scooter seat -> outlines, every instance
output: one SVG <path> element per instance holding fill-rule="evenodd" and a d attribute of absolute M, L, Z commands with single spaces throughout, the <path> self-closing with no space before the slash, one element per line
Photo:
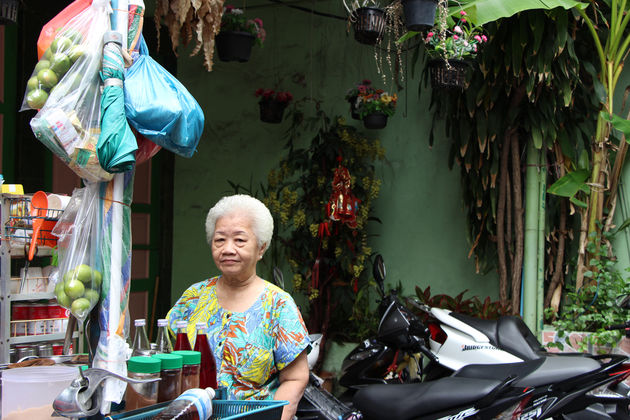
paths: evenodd
<path fill-rule="evenodd" d="M 462 314 L 451 312 L 450 315 L 478 330 L 488 337 L 490 343 L 498 348 L 506 351 L 524 360 L 534 360 L 544 356 L 546 352 L 531 331 L 520 317 L 512 316 L 503 316 L 496 320 L 489 320 L 481 319 Z"/>
<path fill-rule="evenodd" d="M 503 364 L 475 364 L 465 366 L 454 373 L 451 377 L 469 378 L 500 379 L 510 376 L 514 376 L 518 378 L 513 385 L 517 387 L 537 387 L 557 383 L 584 374 L 592 372 L 600 368 L 601 364 L 597 361 L 588 357 L 560 356 L 547 357 L 536 360 L 515 363 Z"/>
<path fill-rule="evenodd" d="M 354 407 L 360 410 L 366 420 L 381 420 L 385 419 L 408 420 L 417 418 L 446 409 L 474 403 L 487 395 L 503 382 L 502 380 L 446 377 L 435 381 L 422 383 L 404 384 L 371 385 L 361 389 L 356 393 L 353 399 Z"/>

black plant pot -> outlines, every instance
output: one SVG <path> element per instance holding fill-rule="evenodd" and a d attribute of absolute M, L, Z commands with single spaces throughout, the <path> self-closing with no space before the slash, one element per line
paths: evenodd
<path fill-rule="evenodd" d="M 287 104 L 286 102 L 281 102 L 273 100 L 261 100 L 259 103 L 260 113 L 260 117 L 261 121 L 269 123 L 280 123 L 283 118 L 283 114 Z"/>
<path fill-rule="evenodd" d="M 356 40 L 361 43 L 368 45 L 372 45 L 376 44 L 384 32 L 385 24 L 385 12 L 381 9 L 370 7 L 357 8 L 353 13 L 354 25 L 354 35 Z"/>
<path fill-rule="evenodd" d="M 253 44 L 256 38 L 251 33 L 245 32 L 221 31 L 215 38 L 219 60 L 226 62 L 234 61 L 241 62 L 245 62 L 249 61 Z"/>
<path fill-rule="evenodd" d="M 381 129 L 385 127 L 387 123 L 388 116 L 386 114 L 379 112 L 368 114 L 363 117 L 364 127 L 368 129 Z"/>
<path fill-rule="evenodd" d="M 428 29 L 434 26 L 437 4 L 437 0 L 402 0 L 403 7 L 405 18 L 405 25 L 408 30 L 420 32 Z"/>
<path fill-rule="evenodd" d="M 357 96 L 351 97 L 353 98 L 348 99 L 348 101 L 350 105 L 350 111 L 352 119 L 359 120 L 361 119 L 358 111 L 356 105 Z"/>
<path fill-rule="evenodd" d="M 446 61 L 441 59 L 436 60 L 431 60 L 428 64 L 430 68 L 430 74 L 431 84 L 433 88 L 452 89 L 464 89 L 467 87 L 468 71 L 470 69 L 470 65 L 466 62 L 462 60 L 448 60 L 448 66 Z"/>

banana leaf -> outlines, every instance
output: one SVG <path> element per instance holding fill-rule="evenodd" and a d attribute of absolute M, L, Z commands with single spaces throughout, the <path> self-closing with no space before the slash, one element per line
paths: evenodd
<path fill-rule="evenodd" d="M 461 2 L 461 6 L 468 15 L 468 18 L 477 25 L 481 25 L 498 20 L 502 18 L 509 17 L 523 11 L 535 9 L 541 9 L 550 10 L 559 7 L 569 9 L 576 7 L 583 9 L 589 4 L 573 0 L 472 0 Z"/>

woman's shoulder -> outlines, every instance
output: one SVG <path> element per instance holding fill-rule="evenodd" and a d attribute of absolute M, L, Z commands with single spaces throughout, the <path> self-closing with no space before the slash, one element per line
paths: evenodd
<path fill-rule="evenodd" d="M 189 294 L 193 294 L 197 295 L 203 292 L 204 290 L 209 288 L 215 285 L 218 278 L 218 276 L 208 278 L 202 281 L 195 283 L 188 287 L 184 293 L 184 295 Z"/>
<path fill-rule="evenodd" d="M 268 281 L 264 280 L 266 284 L 266 293 L 268 297 L 274 302 L 275 306 L 283 305 L 288 302 L 293 305 L 295 304 L 293 299 L 291 295 L 287 292 L 278 286 Z"/>

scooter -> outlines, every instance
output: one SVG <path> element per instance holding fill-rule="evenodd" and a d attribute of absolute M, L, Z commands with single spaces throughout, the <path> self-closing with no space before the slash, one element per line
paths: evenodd
<path fill-rule="evenodd" d="M 477 322 L 473 317 L 455 319 L 456 315 L 447 314 L 460 323 L 449 320 L 458 327 L 460 347 L 458 357 L 444 357 L 448 360 L 456 359 L 460 366 L 472 365 L 455 372 L 454 378 L 482 378 L 499 380 L 508 376 L 516 377 L 515 386 L 534 388 L 532 396 L 521 408 L 522 414 L 514 418 L 527 419 L 562 415 L 566 418 L 614 418 L 628 418 L 628 396 L 612 392 L 630 373 L 630 366 L 625 364 L 626 357 L 612 355 L 600 357 L 579 355 L 563 356 L 547 355 L 528 329 L 518 318 L 510 317 L 506 320 Z M 428 327 L 415 315 L 408 310 L 391 293 L 387 299 L 383 292 L 383 301 L 391 301 L 381 320 L 377 339 L 365 341 L 348 356 L 344 362 L 340 383 L 355 390 L 372 383 L 385 383 L 427 380 L 432 374 L 450 372 L 449 366 L 444 366 L 442 358 L 446 353 L 439 353 L 449 339 L 446 331 L 454 327 L 437 324 L 431 319 Z M 394 364 L 402 353 L 408 353 L 420 356 L 417 377 L 399 375 L 393 378 L 383 375 L 384 371 L 391 375 L 392 369 L 382 369 L 389 363 L 391 352 Z M 501 341 L 496 340 L 494 344 L 477 344 L 491 341 L 482 341 L 484 335 L 461 319 L 485 326 L 494 325 L 496 329 L 510 334 L 500 334 Z M 376 281 L 382 285 L 385 272 L 382 260 L 377 258 L 374 271 Z M 524 362 L 509 351 L 519 351 L 523 356 L 530 350 L 530 360 Z M 514 357 L 516 363 L 501 363 L 503 359 L 492 360 L 492 356 L 509 357 Z M 427 356 L 430 362 L 423 370 L 422 355 Z M 604 388 L 611 396 L 602 395 L 597 388 Z M 519 348 L 515 343 L 528 344 L 526 349 Z M 432 351 L 427 351 L 426 340 L 430 343 Z M 474 357 L 469 356 L 469 352 L 476 352 Z M 484 364 L 475 364 L 481 359 Z M 485 352 L 485 357 L 478 357 Z M 436 348 L 435 343 L 442 345 Z"/>

